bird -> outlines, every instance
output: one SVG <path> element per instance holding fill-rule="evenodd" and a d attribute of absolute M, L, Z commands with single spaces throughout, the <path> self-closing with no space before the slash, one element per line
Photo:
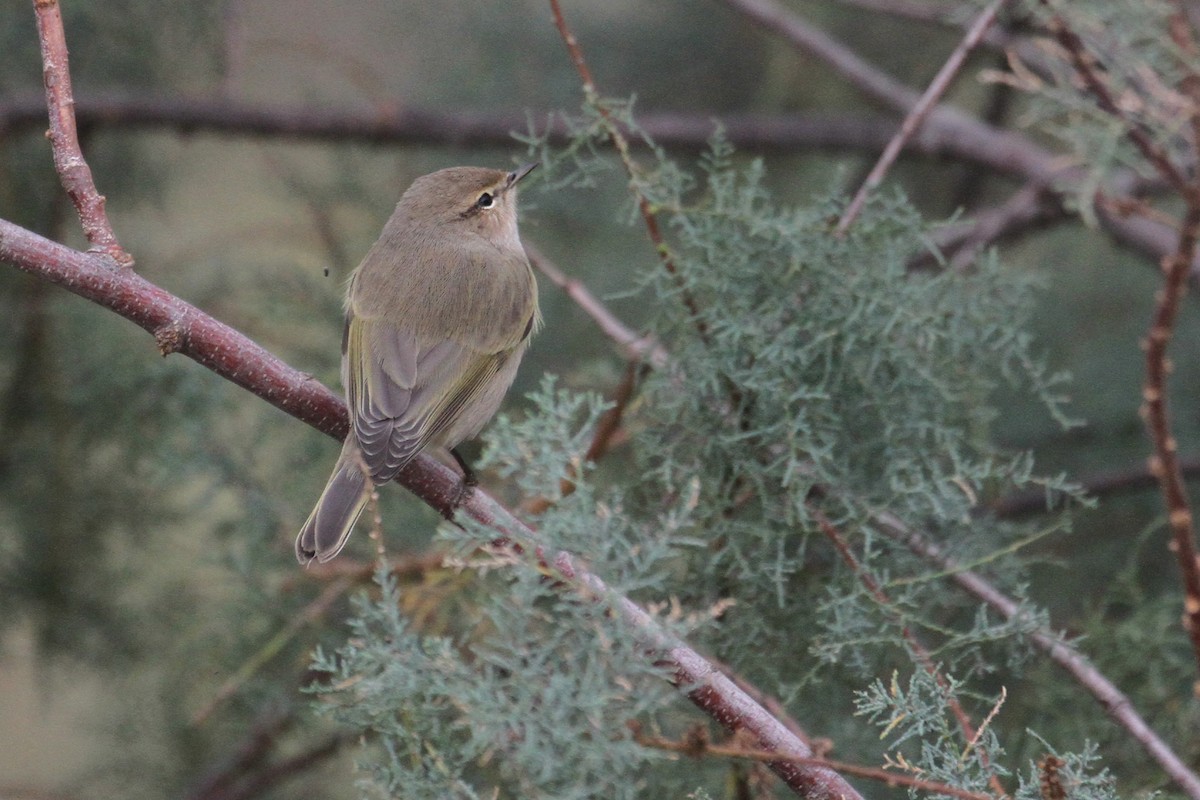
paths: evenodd
<path fill-rule="evenodd" d="M 342 550 L 374 487 L 390 481 L 421 452 L 435 447 L 449 452 L 463 472 L 457 506 L 476 485 L 475 476 L 454 447 L 477 434 L 495 414 L 512 383 L 532 335 L 541 327 L 536 279 L 518 233 L 517 186 L 537 165 L 536 161 L 511 171 L 465 166 L 447 168 L 417 178 L 403 194 L 381 234 L 347 282 L 341 372 L 351 428 L 329 481 L 295 541 L 295 554 L 301 565 L 329 562 Z"/>

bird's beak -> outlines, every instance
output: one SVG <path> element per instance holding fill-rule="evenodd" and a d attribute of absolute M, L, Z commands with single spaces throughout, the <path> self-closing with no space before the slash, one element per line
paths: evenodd
<path fill-rule="evenodd" d="M 509 174 L 507 184 L 510 187 L 514 186 L 539 165 L 539 162 L 531 162 L 521 166 Z"/>

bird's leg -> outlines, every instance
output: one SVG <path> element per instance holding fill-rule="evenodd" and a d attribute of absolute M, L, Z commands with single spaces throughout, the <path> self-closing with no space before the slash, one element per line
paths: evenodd
<path fill-rule="evenodd" d="M 478 479 L 476 475 L 456 448 L 449 448 L 450 453 L 463 473 L 458 492 L 452 503 L 451 509 L 457 509 L 467 499 L 478 484 Z"/>

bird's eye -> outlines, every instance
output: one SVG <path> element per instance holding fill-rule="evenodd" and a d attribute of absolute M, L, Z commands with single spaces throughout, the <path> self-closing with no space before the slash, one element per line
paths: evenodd
<path fill-rule="evenodd" d="M 491 193 L 484 192 L 479 197 L 476 204 L 480 209 L 488 209 L 493 207 L 495 203 L 495 199 Z"/>

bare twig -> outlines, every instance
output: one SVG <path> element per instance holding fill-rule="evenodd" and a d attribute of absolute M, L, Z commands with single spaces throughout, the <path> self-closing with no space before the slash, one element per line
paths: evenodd
<path fill-rule="evenodd" d="M 354 579 L 349 576 L 343 576 L 324 587 L 318 595 L 302 609 L 222 684 L 210 701 L 194 714 L 191 721 L 194 726 L 203 725 L 218 707 L 230 698 L 263 666 L 282 650 L 285 645 L 306 625 L 322 617 L 332 604 L 354 585 Z"/>
<path fill-rule="evenodd" d="M 61 11 L 57 0 L 34 0 L 42 59 L 46 103 L 50 116 L 50 126 L 47 135 L 51 143 L 55 166 L 63 186 L 76 209 L 86 237 L 92 250 L 107 255 L 120 267 L 132 267 L 133 259 L 119 244 L 105 212 L 105 199 L 96 189 L 90 169 L 81 151 L 73 111 L 74 101 Z"/>
<path fill-rule="evenodd" d="M 173 130 L 187 135 L 199 132 L 289 140 L 398 145 L 430 144 L 511 149 L 514 132 L 528 132 L 531 126 L 551 144 L 566 144 L 574 134 L 562 115 L 545 111 L 463 111 L 422 109 L 406 105 L 385 110 L 373 109 L 249 105 L 230 100 L 194 97 L 109 95 L 80 97 L 75 104 L 77 123 L 89 129 Z M 793 152 L 798 149 L 856 150 L 879 151 L 899 128 L 895 121 L 870 113 L 666 111 L 643 110 L 638 116 L 638 127 L 645 137 L 664 147 L 687 151 L 707 150 L 717 125 L 736 148 L 755 152 Z M 960 139 L 919 134 L 909 142 L 906 149 L 915 154 L 975 160 L 992 170 L 1010 173 L 1013 165 L 991 157 L 985 148 L 964 149 Z M 20 94 L 0 97 L 0 134 L 20 131 L 45 124 L 46 112 L 44 97 Z M 627 139 L 633 150 L 646 145 L 641 138 Z M 614 122 L 627 137 L 631 134 L 619 120 Z"/>
<path fill-rule="evenodd" d="M 1079 479 L 1078 484 L 1087 496 L 1099 498 L 1116 493 L 1140 491 L 1158 487 L 1158 479 L 1148 466 L 1139 466 L 1131 469 L 1093 474 Z M 1003 496 L 988 505 L 989 512 L 1000 518 L 1014 518 L 1046 511 L 1050 499 L 1043 488 L 1032 488 Z M 1200 478 L 1200 458 L 1179 459 L 1179 468 L 1186 479 Z"/>
<path fill-rule="evenodd" d="M 951 269 L 960 271 L 966 269 L 977 257 L 983 249 L 998 242 L 1070 218 L 1059 197 L 1055 199 L 1045 187 L 1027 183 L 1001 204 L 974 213 L 965 221 L 936 230 L 931 237 L 936 247 L 947 255 Z"/>
<path fill-rule="evenodd" d="M 91 128 L 165 128 L 187 133 L 203 131 L 236 135 L 323 141 L 352 141 L 377 144 L 449 143 L 460 146 L 509 147 L 513 131 L 527 129 L 531 118 L 546 120 L 541 130 L 551 143 L 565 142 L 571 134 L 563 120 L 547 114 L 434 112 L 406 107 L 384 113 L 346 110 L 253 107 L 226 101 L 193 98 L 115 97 L 88 97 L 75 102 L 79 122 Z M 810 114 L 645 112 L 638 116 L 639 129 L 660 145 L 686 150 L 705 150 L 718 121 L 730 143 L 740 149 L 758 152 L 790 152 L 800 149 L 879 152 L 893 137 L 898 124 L 875 116 L 855 114 Z M 935 115 L 906 143 L 906 152 L 967 162 L 1041 186 L 1047 185 L 1045 166 L 1055 158 L 1019 135 L 990 128 L 944 127 Z M 1119 243 L 1156 260 L 1173 250 L 1175 234 L 1150 220 L 1116 214 L 1098 202 L 1096 212 L 1105 230 Z M 38 124 L 46 118 L 44 101 L 18 95 L 0 99 L 0 133 Z M 1061 194 L 1049 191 L 1043 202 L 1063 208 Z M 1023 142 L 1029 157 L 1014 159 L 1011 154 Z M 1071 183 L 1069 170 L 1060 175 L 1063 185 Z M 640 139 L 631 139 L 630 147 L 640 146 Z"/>
<path fill-rule="evenodd" d="M 784 37 L 790 44 L 829 65 L 868 97 L 900 113 L 907 114 L 920 100 L 919 93 L 870 64 L 831 36 L 810 26 L 800 17 L 773 0 L 722 0 L 729 6 L 757 24 Z M 958 140 L 963 149 L 990 151 L 990 157 L 1008 165 L 1027 179 L 1051 186 L 1069 166 L 1056 156 L 1022 135 L 989 126 L 952 107 L 937 105 L 930 111 L 921 134 Z"/>
<path fill-rule="evenodd" d="M 226 758 L 214 769 L 205 775 L 187 795 L 187 800 L 212 800 L 217 797 L 223 797 L 225 791 L 241 777 L 266 758 L 279 737 L 294 721 L 294 714 L 290 711 L 274 709 L 267 712 L 250 727 L 250 731 Z"/>
<path fill-rule="evenodd" d="M 907 142 L 915 133 L 957 76 L 967 57 L 991 27 L 1000 11 L 1009 0 L 994 0 L 983 10 L 919 99 L 909 109 L 899 131 L 888 144 L 856 194 L 845 210 L 835 229 L 835 235 L 844 236 L 852 223 L 861 211 L 870 193 L 878 187 Z"/>
<path fill-rule="evenodd" d="M 536 268 L 567 295 L 582 310 L 590 317 L 599 329 L 621 349 L 623 357 L 627 360 L 645 360 L 658 370 L 664 367 L 668 359 L 665 349 L 648 336 L 639 335 L 618 318 L 580 281 L 565 274 L 535 246 L 526 243 L 525 248 L 532 264 Z"/>
<path fill-rule="evenodd" d="M 686 289 L 673 257 L 662 235 L 656 215 L 648 199 L 638 186 L 639 169 L 633 159 L 627 137 L 601 99 L 581 48 L 574 34 L 567 25 L 558 0 L 549 0 L 555 24 L 581 80 L 585 101 L 594 108 L 603 120 L 610 139 L 616 149 L 628 176 L 630 189 L 634 194 L 640 214 L 663 268 L 675 278 L 683 302 L 701 339 L 708 341 L 707 325 L 702 318 L 699 306 L 690 291 Z"/>
<path fill-rule="evenodd" d="M 743 732 L 755 740 L 764 756 L 764 762 L 798 795 L 815 800 L 851 800 L 862 797 L 836 771 L 821 763 L 804 763 L 813 756 L 811 748 L 777 719 L 766 711 L 714 665 L 680 642 L 665 635 L 647 612 L 623 596 L 616 595 L 596 576 L 580 570 L 571 554 L 561 551 L 541 554 L 541 561 L 561 579 L 588 590 L 596 597 L 607 598 L 614 611 L 645 636 L 645 646 L 661 654 L 655 662 L 673 673 L 673 683 L 684 688 L 690 700 L 731 733 Z M 504 530 L 498 518 L 485 513 L 475 519 L 496 529 Z M 488 505 L 501 508 L 492 498 L 487 497 Z M 774 760 L 764 754 L 776 753 Z"/>
<path fill-rule="evenodd" d="M 1102 110 L 1125 124 L 1126 134 L 1146 159 L 1182 196 L 1188 192 L 1189 184 L 1183 172 L 1173 163 L 1165 150 L 1137 123 L 1130 119 L 1114 97 L 1095 60 L 1081 39 L 1065 22 L 1059 15 L 1055 14 L 1050 19 L 1051 30 L 1070 57 L 1072 66 L 1088 91 Z M 1049 6 L 1047 0 L 1042 0 L 1042 5 Z"/>
<path fill-rule="evenodd" d="M 1153 319 L 1146 341 L 1146 373 L 1143 391 L 1143 414 L 1155 449 L 1150 468 L 1158 479 L 1167 509 L 1172 538 L 1170 546 L 1178 561 L 1185 594 L 1183 624 L 1190 638 L 1197 664 L 1200 668 L 1200 564 L 1197 560 L 1193 512 L 1188 498 L 1178 455 L 1178 447 L 1171 428 L 1167 397 L 1167 376 L 1170 370 L 1167 354 L 1184 294 L 1190 265 L 1195 257 L 1200 236 L 1200 177 L 1186 183 L 1181 193 L 1187 205 L 1175 255 L 1163 261 L 1163 287 L 1157 294 Z M 1191 120 L 1193 146 L 1200 149 L 1200 75 L 1189 71 L 1182 80 L 1182 90 L 1192 100 Z M 1181 8 L 1171 19 L 1171 36 L 1182 52 L 1194 58 L 1199 51 L 1184 12 Z M 1200 697 L 1200 679 L 1194 683 L 1194 694 Z"/>
<path fill-rule="evenodd" d="M 341 746 L 350 739 L 345 735 L 335 734 L 307 750 L 268 766 L 252 774 L 227 790 L 204 796 L 202 800 L 251 800 L 262 796 L 267 789 L 309 769 L 337 753 Z"/>

